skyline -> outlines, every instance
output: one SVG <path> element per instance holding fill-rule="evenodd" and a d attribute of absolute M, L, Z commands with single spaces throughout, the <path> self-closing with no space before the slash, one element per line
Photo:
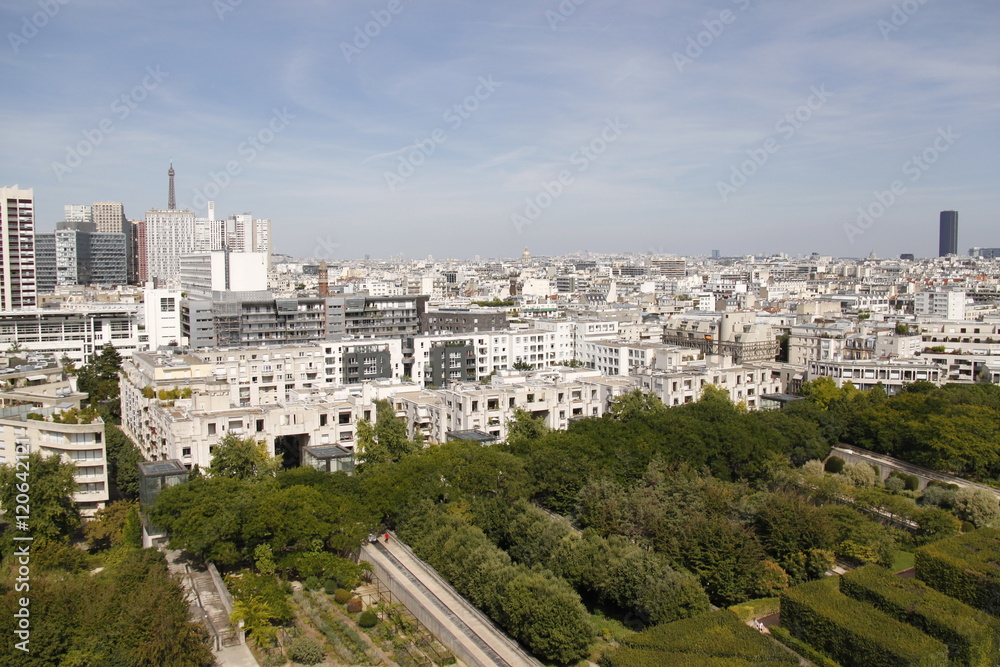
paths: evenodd
<path fill-rule="evenodd" d="M 7 38 L 0 52 L 9 95 L 1 112 L 6 130 L 0 185 L 34 188 L 38 231 L 54 228 L 64 205 L 121 200 L 131 220 L 166 205 L 169 161 L 177 172 L 177 205 L 204 215 L 210 198 L 221 216 L 250 211 L 276 225 L 275 252 L 315 258 L 517 256 L 526 245 L 537 255 L 607 252 L 744 255 L 757 252 L 851 256 L 935 255 L 940 211 L 957 209 L 961 216 L 959 247 L 998 246 L 993 159 L 999 142 L 996 127 L 1000 8 L 985 0 L 955 5 L 916 0 L 879 3 L 854 0 L 818 10 L 793 3 L 730 0 L 706 9 L 696 3 L 562 1 L 477 7 L 385 0 L 347 8 L 292 1 L 279 16 L 239 0 L 218 0 L 185 7 L 152 2 L 139 9 L 104 0 L 0 2 Z"/>

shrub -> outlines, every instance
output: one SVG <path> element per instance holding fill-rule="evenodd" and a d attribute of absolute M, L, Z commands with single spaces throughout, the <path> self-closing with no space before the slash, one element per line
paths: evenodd
<path fill-rule="evenodd" d="M 342 605 L 347 603 L 351 598 L 351 593 L 343 589 L 337 589 L 334 593 L 334 598 L 335 602 Z"/>
<path fill-rule="evenodd" d="M 318 578 L 314 576 L 310 576 L 305 580 L 304 585 L 307 590 L 314 591 L 319 590 L 323 586 Z"/>
<path fill-rule="evenodd" d="M 1000 505 L 995 495 L 982 489 L 967 487 L 956 492 L 953 500 L 954 512 L 959 519 L 970 522 L 978 528 L 990 527 L 1000 521 Z"/>
<path fill-rule="evenodd" d="M 735 614 L 741 621 L 745 622 L 755 619 L 764 617 L 779 612 L 780 608 L 780 602 L 778 597 L 770 597 L 768 598 L 762 598 L 731 606 L 729 610 Z"/>
<path fill-rule="evenodd" d="M 363 612 L 359 618 L 358 623 L 361 628 L 372 628 L 377 624 L 378 620 L 377 614 L 369 608 Z"/>
<path fill-rule="evenodd" d="M 845 465 L 842 473 L 850 482 L 853 486 L 860 487 L 872 487 L 876 485 L 879 480 L 878 476 L 873 467 L 865 463 L 851 463 Z"/>
<path fill-rule="evenodd" d="M 839 590 L 837 579 L 832 577 L 799 585 L 784 592 L 781 596 L 781 622 L 794 636 L 807 642 L 840 662 L 846 667 L 866 667 L 870 665 L 903 666 L 943 665 L 947 660 L 947 647 L 942 643 L 866 604 L 843 595 Z"/>
<path fill-rule="evenodd" d="M 339 589 L 339 585 L 337 581 L 333 579 L 329 579 L 323 582 L 323 589 L 327 594 L 331 595 L 335 595 L 336 591 Z"/>
<path fill-rule="evenodd" d="M 890 476 L 885 481 L 884 486 L 889 492 L 898 493 L 905 489 L 905 482 L 897 476 Z"/>
<path fill-rule="evenodd" d="M 775 639 L 794 651 L 811 662 L 817 667 L 841 667 L 839 664 L 815 649 L 808 644 L 794 637 L 786 628 L 778 626 L 774 626 L 768 629 Z"/>
<path fill-rule="evenodd" d="M 295 638 L 290 644 L 288 652 L 288 657 L 294 662 L 306 665 L 315 665 L 323 661 L 325 657 L 325 653 L 321 645 L 313 639 L 306 637 Z"/>
<path fill-rule="evenodd" d="M 347 602 L 346 608 L 349 613 L 358 613 L 362 611 L 362 603 L 360 599 L 354 598 Z"/>
<path fill-rule="evenodd" d="M 607 654 L 601 663 L 615 666 L 640 665 L 708 665 L 797 664 L 796 660 L 773 642 L 745 624 L 733 612 L 721 610 L 653 627 L 623 640 L 627 647 Z"/>
<path fill-rule="evenodd" d="M 840 473 L 844 469 L 845 463 L 843 459 L 832 455 L 826 462 L 824 468 L 826 472 L 835 474 Z"/>
<path fill-rule="evenodd" d="M 1000 557 L 1000 529 L 983 529 L 938 541 L 919 548 L 915 553 L 916 578 L 934 589 L 978 609 L 994 615 L 1000 615 Z"/>
<path fill-rule="evenodd" d="M 904 489 L 908 491 L 917 491 L 920 485 L 920 481 L 918 477 L 893 470 L 889 473 L 889 478 L 898 478 L 904 482 Z"/>
<path fill-rule="evenodd" d="M 854 599 L 868 603 L 899 620 L 910 624 L 948 645 L 950 658 L 953 664 L 981 667 L 996 665 L 996 633 L 1000 626 L 995 619 L 953 598 L 931 589 L 917 579 L 903 579 L 878 566 L 869 565 L 847 573 L 841 580 L 841 591 Z"/>

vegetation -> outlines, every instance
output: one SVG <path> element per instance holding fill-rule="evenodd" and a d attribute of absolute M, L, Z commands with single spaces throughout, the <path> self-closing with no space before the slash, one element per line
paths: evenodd
<path fill-rule="evenodd" d="M 995 616 L 1000 615 L 1000 537 L 1000 529 L 983 529 L 971 533 L 942 540 L 919 548 L 915 555 L 916 577 L 933 589 Z"/>
<path fill-rule="evenodd" d="M 948 650 L 944 644 L 901 622 L 867 604 L 848 597 L 839 592 L 837 578 L 831 577 L 790 588 L 781 595 L 781 623 L 791 634 L 828 654 L 845 666 L 890 665 L 940 665 L 946 663 Z"/>
<path fill-rule="evenodd" d="M 878 566 L 869 565 L 847 573 L 841 580 L 840 588 L 843 593 L 857 600 L 868 603 L 899 620 L 913 625 L 922 631 L 948 645 L 951 664 L 984 667 L 997 664 L 1000 624 L 996 619 L 974 609 L 955 599 L 935 591 L 916 579 L 903 579 Z"/>
<path fill-rule="evenodd" d="M 121 369 L 122 357 L 110 342 L 104 346 L 99 354 L 92 357 L 89 362 L 77 370 L 77 386 L 79 391 L 88 394 L 89 405 L 101 415 L 105 422 L 120 423 L 121 413 L 119 394 L 119 378 L 118 374 Z"/>
<path fill-rule="evenodd" d="M 723 610 L 651 628 L 623 640 L 625 647 L 605 654 L 600 663 L 603 667 L 621 667 L 665 665 L 783 665 L 797 665 L 798 661 L 772 641 L 744 623 L 729 611 Z"/>
<path fill-rule="evenodd" d="M 230 432 L 225 434 L 215 447 L 208 473 L 213 477 L 224 477 L 244 480 L 259 477 L 274 477 L 281 468 L 281 457 L 268 455 L 265 441 L 258 442 L 253 437 L 242 438 Z"/>

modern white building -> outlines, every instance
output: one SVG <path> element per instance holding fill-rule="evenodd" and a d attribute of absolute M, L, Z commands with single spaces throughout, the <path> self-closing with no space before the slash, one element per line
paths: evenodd
<path fill-rule="evenodd" d="M 177 289 L 153 288 L 151 284 L 144 289 L 143 314 L 143 323 L 148 349 L 154 351 L 162 346 L 181 345 L 185 343 L 181 328 L 181 307 L 182 291 Z"/>
<path fill-rule="evenodd" d="M 107 343 L 112 343 L 123 357 L 127 357 L 137 350 L 145 349 L 146 343 L 139 339 L 145 335 L 138 328 L 138 304 L 93 304 L 86 309 L 78 304 L 66 309 L 35 309 L 0 313 L 0 347 L 7 348 L 16 344 L 26 351 L 46 353 L 60 359 L 66 356 L 78 364 L 84 364 Z"/>
<path fill-rule="evenodd" d="M 180 260 L 180 280 L 181 290 L 187 293 L 189 299 L 212 299 L 212 292 L 259 292 L 266 291 L 268 287 L 267 273 L 268 257 L 262 252 L 233 252 L 229 250 L 193 253 L 182 256 Z"/>
<path fill-rule="evenodd" d="M 15 185 L 11 187 L 0 187 L 0 309 L 5 311 L 35 308 L 37 301 L 37 292 L 34 235 L 35 231 L 33 189 L 22 189 Z"/>
<path fill-rule="evenodd" d="M 154 281 L 157 286 L 180 280 L 180 258 L 195 251 L 195 213 L 189 210 L 164 209 L 147 211 L 145 223 L 145 243 L 146 279 Z"/>
<path fill-rule="evenodd" d="M 45 456 L 59 455 L 64 462 L 75 464 L 77 488 L 73 498 L 83 516 L 91 517 L 100 509 L 104 507 L 109 498 L 108 477 L 103 421 L 96 415 L 90 423 L 63 424 L 52 420 L 64 411 L 62 407 L 35 407 L 27 405 L 0 409 L 0 465 L 13 464 L 19 457 L 36 451 Z"/>
<path fill-rule="evenodd" d="M 813 361 L 808 364 L 807 381 L 822 377 L 831 377 L 839 388 L 850 381 L 858 390 L 869 390 L 880 384 L 888 395 L 895 395 L 904 385 L 919 381 L 929 382 L 936 385 L 941 385 L 945 378 L 945 371 L 938 365 L 925 360 L 872 359 L 874 360 L 849 360 Z"/>
<path fill-rule="evenodd" d="M 966 310 L 967 296 L 964 291 L 952 290 L 945 291 L 927 291 L 919 292 L 914 295 L 914 312 L 918 315 L 955 321 L 966 319 Z"/>

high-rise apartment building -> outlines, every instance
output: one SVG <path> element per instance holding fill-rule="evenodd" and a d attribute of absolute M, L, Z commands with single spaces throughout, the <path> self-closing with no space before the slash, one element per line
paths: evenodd
<path fill-rule="evenodd" d="M 171 164 L 168 174 L 169 182 L 168 209 L 147 210 L 145 224 L 146 273 L 145 280 L 151 280 L 160 285 L 179 280 L 180 274 L 180 256 L 195 251 L 195 215 L 193 211 L 176 209 L 174 191 L 174 170 Z"/>
<path fill-rule="evenodd" d="M 64 205 L 64 220 L 70 222 L 92 222 L 92 207 L 88 205 L 75 205 Z"/>
<path fill-rule="evenodd" d="M 92 220 L 96 226 L 96 231 L 100 233 L 107 233 L 124 234 L 126 241 L 127 265 L 127 280 L 132 283 L 137 282 L 137 263 L 134 248 L 135 244 L 133 239 L 134 227 L 124 214 L 123 204 L 119 202 L 95 202 L 92 206 Z"/>
<path fill-rule="evenodd" d="M 941 211 L 940 216 L 939 245 L 939 256 L 944 257 L 950 254 L 958 254 L 958 211 Z"/>
<path fill-rule="evenodd" d="M 37 293 L 34 246 L 33 188 L 21 189 L 15 184 L 14 187 L 0 187 L 0 252 L 0 306 L 4 311 L 33 308 L 37 305 Z"/>

